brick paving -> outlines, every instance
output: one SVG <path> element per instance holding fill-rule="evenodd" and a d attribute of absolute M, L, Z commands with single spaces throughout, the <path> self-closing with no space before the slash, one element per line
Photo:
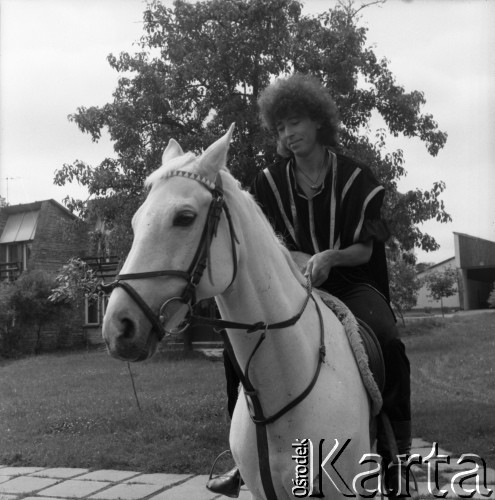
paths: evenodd
<path fill-rule="evenodd" d="M 68 468 L 11 467 L 0 465 L 0 500 L 175 500 L 219 500 L 228 498 L 213 494 L 204 487 L 209 476 L 189 474 L 167 474 L 163 473 L 147 474 L 129 471 L 105 470 L 91 471 L 87 469 Z M 486 468 L 485 485 L 480 471 L 481 480 L 476 488 L 476 475 L 472 473 L 474 465 L 470 462 L 459 464 L 459 459 L 439 447 L 437 455 L 450 455 L 450 464 L 438 463 L 439 476 L 438 485 L 440 493 L 433 489 L 433 484 L 428 482 L 428 472 L 426 464 L 413 467 L 418 481 L 418 488 L 421 498 L 433 498 L 432 493 L 439 497 L 441 492 L 445 491 L 447 499 L 458 498 L 469 493 L 469 489 L 474 489 L 473 499 L 495 499 L 495 469 Z M 433 445 L 421 439 L 414 439 L 412 453 L 418 453 L 424 460 L 432 451 Z M 462 482 L 462 491 L 459 485 L 451 485 L 452 478 L 463 471 L 467 474 L 471 470 L 471 477 Z M 244 485 L 239 500 L 251 500 L 251 495 Z"/>

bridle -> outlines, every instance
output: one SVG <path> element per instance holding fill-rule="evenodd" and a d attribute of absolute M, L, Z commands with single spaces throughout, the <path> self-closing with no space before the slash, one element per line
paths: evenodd
<path fill-rule="evenodd" d="M 221 177 L 217 174 L 217 181 L 213 182 L 201 175 L 191 172 L 176 170 L 165 175 L 164 179 L 176 176 L 194 180 L 205 186 L 213 196 L 209 207 L 205 223 L 197 249 L 190 265 L 187 271 L 179 270 L 165 270 L 135 273 L 118 274 L 112 283 L 101 285 L 101 289 L 108 294 L 116 288 L 123 288 L 135 302 L 150 322 L 160 342 L 165 337 L 180 334 L 190 325 L 193 307 L 197 302 L 196 289 L 210 260 L 210 249 L 213 239 L 216 235 L 220 218 L 224 210 L 228 223 L 231 240 L 233 267 L 233 274 L 229 287 L 234 281 L 237 274 L 237 260 L 236 243 L 239 243 L 235 232 L 230 214 L 224 198 Z M 178 277 L 186 280 L 186 285 L 181 295 L 166 300 L 162 305 L 158 317 L 139 294 L 127 281 L 132 280 L 153 278 L 164 276 Z M 168 329 L 166 325 L 167 320 L 166 313 L 173 303 L 187 306 L 189 315 L 180 324 L 178 328 Z M 212 282 L 211 265 L 208 265 L 208 271 Z"/>
<path fill-rule="evenodd" d="M 233 273 L 230 285 L 234 282 L 237 274 L 237 260 L 236 243 L 239 244 L 228 207 L 225 201 L 220 174 L 213 183 L 208 178 L 192 172 L 177 170 L 167 174 L 165 178 L 177 176 L 198 181 L 210 191 L 212 198 L 197 250 L 187 271 L 179 270 L 166 270 L 136 273 L 119 274 L 112 283 L 100 287 L 107 293 L 119 287 L 124 289 L 140 308 L 150 322 L 160 341 L 165 337 L 179 333 L 191 325 L 198 324 L 211 326 L 221 334 L 227 351 L 243 387 L 249 413 L 256 429 L 259 465 L 262 484 L 268 500 L 277 500 L 270 469 L 267 425 L 274 422 L 305 399 L 316 383 L 326 354 L 325 350 L 323 317 L 319 306 L 312 293 L 311 282 L 309 277 L 306 288 L 306 297 L 299 311 L 287 320 L 269 324 L 262 321 L 250 324 L 237 322 L 216 318 L 197 316 L 193 314 L 193 307 L 196 303 L 196 289 L 210 260 L 210 249 L 213 239 L 216 235 L 221 214 L 225 213 L 229 229 L 232 249 Z M 249 377 L 249 369 L 252 359 L 266 337 L 266 332 L 270 330 L 280 330 L 294 325 L 301 318 L 311 298 L 314 302 L 318 314 L 320 329 L 320 343 L 318 351 L 318 363 L 312 379 L 305 390 L 280 410 L 271 416 L 264 415 L 259 396 Z M 182 295 L 167 300 L 163 303 L 157 316 L 139 294 L 127 281 L 131 280 L 170 276 L 182 278 L 187 282 Z M 263 331 L 248 359 L 245 370 L 240 367 L 225 329 L 239 329 L 249 332 Z M 189 314 L 177 329 L 169 329 L 166 324 L 167 320 L 167 308 L 175 302 L 187 306 Z M 212 282 L 211 264 L 207 268 Z"/>

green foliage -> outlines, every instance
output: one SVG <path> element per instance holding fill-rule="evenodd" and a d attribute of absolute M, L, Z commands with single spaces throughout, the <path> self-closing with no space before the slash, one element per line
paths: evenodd
<path fill-rule="evenodd" d="M 8 307 L 14 311 L 16 318 L 24 324 L 42 323 L 54 316 L 56 309 L 48 299 L 54 284 L 53 277 L 41 270 L 24 272 L 12 285 L 13 290 L 10 296 Z"/>
<path fill-rule="evenodd" d="M 104 202 L 92 205 L 112 231 L 112 254 L 125 255 L 131 243 L 130 220 L 143 198 L 143 179 L 159 166 L 162 153 L 169 139 L 173 137 L 187 150 L 198 152 L 220 136 L 233 121 L 236 125 L 230 156 L 230 170 L 245 185 L 249 185 L 258 171 L 276 159 L 275 145 L 272 135 L 261 129 L 258 118 L 257 99 L 261 90 L 275 77 L 296 71 L 316 74 L 328 88 L 339 107 L 343 126 L 341 135 L 343 151 L 369 164 L 388 191 L 384 211 L 394 233 L 406 251 L 418 245 L 425 250 L 435 250 L 439 246 L 433 238 L 419 229 L 418 224 L 432 218 L 444 223 L 450 220 L 439 197 L 446 186 L 441 182 L 435 183 L 432 189 L 411 191 L 402 195 L 397 190 L 397 182 L 406 172 L 402 150 L 386 152 L 387 134 L 420 138 L 431 155 L 436 155 L 445 143 L 447 135 L 438 128 L 431 115 L 421 111 L 426 101 L 421 91 L 408 92 L 397 83 L 384 58 L 380 59 L 366 43 L 366 32 L 352 3 L 341 4 L 316 16 L 302 14 L 302 3 L 294 0 L 213 0 L 190 3 L 177 0 L 172 9 L 152 0 L 144 12 L 144 30 L 138 53 L 108 56 L 109 65 L 121 74 L 112 102 L 99 107 L 81 107 L 68 118 L 95 141 L 100 140 L 103 129 L 107 129 L 114 144 L 116 158 L 107 158 L 95 167 L 78 160 L 65 165 L 56 173 L 55 183 L 59 185 L 76 181 L 87 188 L 91 196 Z M 377 114 L 382 117 L 387 128 L 374 134 L 370 131 L 370 118 Z M 88 216 L 88 208 L 83 201 L 67 198 L 67 207 Z"/>
<path fill-rule="evenodd" d="M 49 297 L 55 284 L 53 277 L 44 271 L 37 270 L 25 272 L 14 282 L 1 282 L 0 287 L 0 303 L 2 311 L 0 318 L 1 325 L 0 338 L 0 351 L 3 356 L 11 356 L 16 354 L 21 348 L 23 333 L 26 328 L 35 328 L 38 333 L 38 343 L 39 343 L 42 326 L 53 319 L 60 313 L 61 307 L 50 301 Z"/>
<path fill-rule="evenodd" d="M 488 298 L 488 304 L 490 308 L 495 308 L 495 284 L 494 284 Z"/>
<path fill-rule="evenodd" d="M 440 300 L 454 295 L 457 291 L 457 270 L 454 268 L 446 268 L 445 270 L 433 272 L 427 275 L 424 279 L 427 288 L 430 293 L 430 296 L 435 300 Z"/>
<path fill-rule="evenodd" d="M 97 292 L 97 287 L 101 280 L 97 278 L 92 268 L 84 261 L 78 258 L 71 258 L 66 265 L 63 266 L 60 272 L 55 279 L 55 285 L 49 297 L 50 303 L 66 303 L 64 304 L 76 303 L 85 297 L 96 298 Z"/>
<path fill-rule="evenodd" d="M 388 263 L 390 293 L 392 306 L 404 323 L 404 314 L 416 305 L 418 292 L 422 285 L 420 280 L 417 278 L 417 274 L 414 265 L 401 258 L 393 260 L 389 258 Z"/>
<path fill-rule="evenodd" d="M 18 338 L 15 334 L 15 312 L 10 305 L 12 296 L 15 291 L 14 283 L 6 280 L 0 282 L 0 357 L 6 357 L 17 350 Z"/>

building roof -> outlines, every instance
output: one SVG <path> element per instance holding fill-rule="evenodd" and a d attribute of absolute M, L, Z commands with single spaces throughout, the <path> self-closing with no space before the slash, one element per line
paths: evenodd
<path fill-rule="evenodd" d="M 77 219 L 78 218 L 62 205 L 53 199 L 48 200 L 38 201 L 26 204 L 10 205 L 1 208 L 1 212 L 7 214 L 7 218 L 4 228 L 0 235 L 0 244 L 7 243 L 12 243 L 33 240 L 35 235 L 40 211 L 43 203 L 49 203 L 55 206 L 71 218 Z"/>
<path fill-rule="evenodd" d="M 426 273 L 438 267 L 448 263 L 450 262 L 454 262 L 455 261 L 455 257 L 454 256 L 438 263 L 432 265 L 424 269 L 420 272 L 419 271 L 418 276 L 422 274 Z"/>
<path fill-rule="evenodd" d="M 65 207 L 54 199 L 49 199 L 47 200 L 37 201 L 25 204 L 12 205 L 8 205 L 0 209 L 0 210 L 6 212 L 4 213 L 10 214 L 29 211 L 40 210 L 43 203 L 50 203 L 56 206 L 61 210 L 71 217 L 77 219 L 78 217 L 71 212 Z"/>
<path fill-rule="evenodd" d="M 482 238 L 474 236 L 465 233 L 455 232 L 453 234 L 457 236 L 460 236 L 466 238 L 483 242 L 486 242 L 491 244 L 495 243 L 495 241 L 486 239 L 487 238 Z"/>

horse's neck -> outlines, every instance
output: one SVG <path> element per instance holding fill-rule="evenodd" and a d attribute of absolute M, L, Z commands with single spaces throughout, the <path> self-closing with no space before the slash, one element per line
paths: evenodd
<path fill-rule="evenodd" d="M 219 299 L 219 305 L 230 317 L 243 322 L 250 322 L 263 321 L 267 323 L 276 323 L 287 318 L 287 314 L 294 310 L 294 307 L 305 293 L 290 265 L 289 260 L 274 236 L 269 225 L 261 219 L 261 214 L 244 209 L 238 211 L 235 226 L 241 230 L 238 260 L 238 274 L 233 286 Z"/>
<path fill-rule="evenodd" d="M 238 275 L 230 290 L 216 299 L 221 313 L 225 319 L 246 323 L 255 323 L 259 321 L 272 324 L 284 321 L 297 314 L 303 305 L 307 294 L 299 279 L 295 276 L 286 258 L 274 240 L 256 232 L 254 234 L 244 233 L 239 260 Z M 317 316 L 314 311 L 314 305 L 311 300 L 304 315 L 294 326 L 278 330 L 269 330 L 263 343 L 253 358 L 249 374 L 253 384 L 260 390 L 268 414 L 287 400 L 287 394 L 305 384 L 310 379 L 315 368 L 315 351 L 318 345 L 319 327 Z M 260 334 L 233 330 L 228 332 L 237 359 L 243 371 Z M 294 363 L 302 368 L 295 370 Z"/>

